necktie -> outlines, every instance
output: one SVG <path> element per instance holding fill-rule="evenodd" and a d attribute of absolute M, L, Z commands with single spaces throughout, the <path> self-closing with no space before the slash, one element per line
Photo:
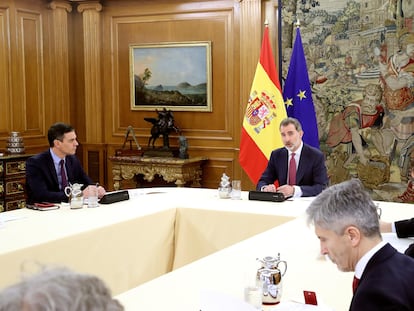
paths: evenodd
<path fill-rule="evenodd" d="M 64 161 L 63 158 L 60 162 L 60 166 L 61 182 L 61 187 L 63 191 L 68 184 L 67 181 L 67 179 L 64 166 Z"/>
<path fill-rule="evenodd" d="M 295 185 L 296 183 L 296 162 L 294 156 L 295 158 L 295 153 L 292 153 L 291 156 L 289 164 L 288 181 L 289 185 Z"/>
<path fill-rule="evenodd" d="M 357 286 L 358 288 L 359 279 L 355 276 L 354 276 L 352 285 L 353 293 L 355 293 Z"/>

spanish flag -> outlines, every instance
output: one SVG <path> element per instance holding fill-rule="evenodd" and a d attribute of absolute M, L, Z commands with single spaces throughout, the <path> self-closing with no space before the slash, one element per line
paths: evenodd
<path fill-rule="evenodd" d="M 271 46 L 269 40 L 269 29 L 266 25 L 264 33 L 259 61 L 256 70 L 245 114 L 243 119 L 243 123 L 240 142 L 240 151 L 239 158 L 240 164 L 253 183 L 256 184 L 267 165 L 272 150 L 283 146 L 279 129 L 280 122 L 287 116 L 283 98 Z"/>

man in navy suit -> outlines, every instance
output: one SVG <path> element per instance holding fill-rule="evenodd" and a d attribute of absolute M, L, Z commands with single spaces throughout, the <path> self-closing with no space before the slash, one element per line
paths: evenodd
<path fill-rule="evenodd" d="M 328 256 L 337 265 L 338 269 L 345 272 L 355 271 L 355 279 L 349 290 L 354 289 L 354 293 L 349 310 L 356 311 L 414 310 L 414 296 L 413 292 L 414 272 L 414 259 L 399 252 L 388 243 L 384 242 L 381 237 L 379 219 L 376 206 L 358 179 L 353 179 L 332 186 L 326 189 L 313 200 L 307 210 L 307 222 L 314 225 L 315 232 L 320 241 L 321 253 Z"/>
<path fill-rule="evenodd" d="M 84 197 L 88 197 L 89 191 L 89 185 L 93 184 L 92 180 L 87 176 L 75 154 L 78 145 L 77 138 L 74 128 L 68 124 L 60 123 L 56 123 L 49 128 L 48 133 L 48 138 L 50 149 L 27 159 L 26 164 L 26 179 L 27 203 L 30 204 L 41 202 L 50 202 L 54 203 L 67 202 L 68 198 L 65 193 L 63 184 L 64 180 L 68 184 L 78 183 L 83 185 L 83 191 Z M 105 189 L 99 185 L 98 190 L 98 197 L 102 197 L 105 193 Z M 64 164 L 62 171 L 60 163 L 62 159 Z"/>
<path fill-rule="evenodd" d="M 380 226 L 381 232 L 393 232 L 397 234 L 397 237 L 401 238 L 414 237 L 414 218 L 410 218 L 412 219 L 405 219 L 393 222 L 386 222 L 382 221 L 380 222 Z M 413 243 L 405 250 L 405 254 L 414 257 L 414 243 Z"/>
<path fill-rule="evenodd" d="M 303 131 L 300 122 L 294 118 L 285 118 L 280 124 L 280 131 L 284 147 L 272 151 L 267 167 L 258 182 L 256 189 L 260 191 L 273 192 L 281 192 L 286 197 L 316 196 L 327 186 L 328 182 L 327 172 L 323 153 L 319 150 L 302 142 Z M 289 183 L 288 176 L 289 164 L 293 152 L 296 164 L 296 178 L 294 183 Z M 278 182 L 278 187 L 274 186 L 276 181 Z"/>

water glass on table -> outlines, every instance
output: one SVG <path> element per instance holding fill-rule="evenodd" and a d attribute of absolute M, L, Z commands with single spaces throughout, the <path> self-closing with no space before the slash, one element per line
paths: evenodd
<path fill-rule="evenodd" d="M 261 311 L 262 309 L 262 288 L 259 286 L 255 284 L 250 284 L 252 285 L 247 285 L 244 289 L 244 298 L 245 302 L 246 302 L 255 308 L 256 310 Z"/>
<path fill-rule="evenodd" d="M 96 185 L 90 185 L 88 188 L 88 208 L 93 208 L 98 207 L 98 186 Z"/>
<path fill-rule="evenodd" d="M 231 199 L 235 199 L 237 200 L 241 199 L 241 180 L 233 180 L 232 182 Z"/>
<path fill-rule="evenodd" d="M 244 301 L 253 307 L 256 311 L 261 311 L 262 309 L 263 284 L 255 278 L 257 278 L 256 268 L 249 263 L 243 275 L 244 279 L 243 281 L 244 285 Z"/>

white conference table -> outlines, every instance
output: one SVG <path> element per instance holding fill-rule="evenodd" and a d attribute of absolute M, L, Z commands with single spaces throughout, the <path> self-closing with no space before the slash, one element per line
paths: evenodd
<path fill-rule="evenodd" d="M 246 273 L 255 273 L 257 266 L 256 258 L 262 258 L 269 255 L 274 256 L 280 252 L 282 260 L 287 260 L 288 268 L 283 280 L 282 304 L 289 301 L 297 301 L 303 303 L 303 290 L 310 290 L 316 292 L 319 304 L 331 310 L 342 311 L 348 310 L 352 294 L 351 289 L 353 273 L 344 273 L 337 270 L 336 266 L 323 256 L 320 255 L 319 242 L 312 229 L 307 226 L 305 222 L 304 211 L 313 198 L 302 198 L 297 200 L 280 203 L 262 202 L 261 207 L 256 206 L 255 212 L 264 213 L 269 212 L 268 207 L 284 216 L 294 216 L 294 219 L 250 238 L 234 244 L 217 252 L 186 265 L 117 296 L 120 302 L 124 305 L 126 310 L 174 310 L 179 311 L 202 310 L 202 302 L 205 293 L 216 292 L 241 300 L 243 299 L 243 291 L 246 284 Z M 414 205 L 383 202 L 377 202 L 382 210 L 382 219 L 389 221 L 413 217 L 414 213 Z M 410 239 L 399 239 L 393 234 L 384 234 L 384 239 L 390 242 L 402 252 L 413 241 Z M 240 207 L 254 203 L 247 200 L 247 193 L 244 193 Z M 203 202 L 199 208 L 206 208 L 211 202 Z M 267 306 L 267 310 L 278 310 L 278 306 Z"/>
<path fill-rule="evenodd" d="M 274 207 L 262 202 L 235 201 L 219 199 L 215 190 L 207 189 L 181 188 L 145 188 L 130 191 L 130 200 L 108 205 L 102 205 L 95 209 L 85 208 L 72 211 L 67 205 L 62 205 L 59 210 L 37 211 L 26 209 L 16 210 L 0 214 L 3 223 L 0 227 L 0 288 L 18 282 L 26 272 L 30 273 L 38 263 L 42 265 L 65 265 L 77 271 L 93 273 L 102 278 L 110 287 L 114 294 L 118 294 L 197 259 L 292 219 L 296 211 L 280 207 L 279 212 Z"/>
<path fill-rule="evenodd" d="M 311 230 L 304 224 L 303 215 L 312 198 L 304 198 L 280 203 L 251 201 L 247 200 L 247 192 L 242 192 L 242 200 L 220 199 L 215 189 L 176 188 L 144 188 L 130 191 L 131 200 L 91 209 L 70 210 L 67 205 L 53 211 L 35 211 L 24 209 L 0 214 L 0 218 L 16 219 L 4 222 L 0 229 L 0 288 L 17 282 L 26 270 L 32 270 L 34 263 L 49 265 L 65 265 L 78 271 L 92 273 L 102 278 L 128 310 L 200 310 L 200 293 L 205 289 L 212 289 L 241 299 L 243 295 L 243 275 L 255 269 L 255 258 L 280 253 L 283 260 L 288 260 L 288 270 L 284 278 L 284 292 L 282 300 L 301 300 L 301 290 L 315 290 L 320 301 L 339 310 L 346 310 L 350 299 L 349 274 L 336 271 L 336 266 L 319 256 L 319 243 Z M 414 214 L 413 205 L 380 202 L 383 212 L 383 219 L 393 220 L 410 217 Z"/>
<path fill-rule="evenodd" d="M 160 202 L 155 199 L 151 208 L 147 202 L 147 207 L 134 206 L 134 201 L 123 204 L 101 206 L 95 209 L 84 208 L 77 210 L 72 210 L 67 206 L 51 211 L 36 211 L 25 209 L 6 213 L 8 218 L 17 216 L 16 220 L 5 222 L 0 230 L 0 264 L 1 270 L 0 287 L 6 286 L 18 281 L 26 272 L 31 273 L 37 264 L 67 266 L 77 271 L 93 273 L 104 279 L 110 286 L 114 293 L 119 293 L 139 284 L 171 270 L 173 259 L 175 210 L 162 207 Z"/>

